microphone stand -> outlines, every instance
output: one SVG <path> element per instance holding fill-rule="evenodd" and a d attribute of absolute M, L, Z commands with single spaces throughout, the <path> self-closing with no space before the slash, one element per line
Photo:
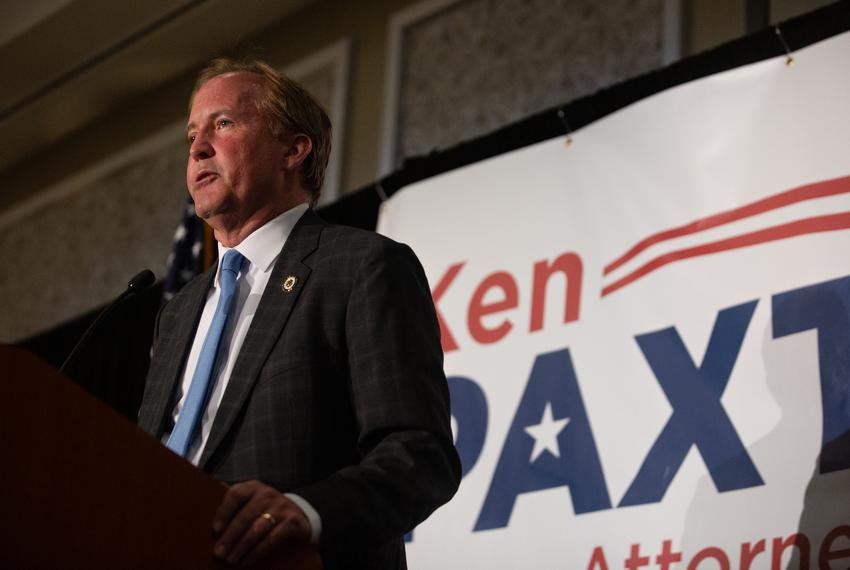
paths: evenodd
<path fill-rule="evenodd" d="M 145 269 L 136 275 L 129 281 L 127 289 L 105 308 L 96 318 L 86 330 L 80 339 L 76 344 L 59 369 L 59 373 L 63 373 L 76 358 L 82 346 L 84 346 L 97 326 L 104 318 L 108 314 L 123 300 L 140 292 L 146 289 L 155 282 L 155 275 L 149 269 Z"/>

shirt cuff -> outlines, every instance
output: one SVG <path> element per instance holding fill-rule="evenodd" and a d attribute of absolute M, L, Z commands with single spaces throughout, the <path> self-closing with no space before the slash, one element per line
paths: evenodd
<path fill-rule="evenodd" d="M 320 539 L 322 523 L 321 518 L 317 511 L 302 497 L 296 494 L 290 493 L 285 493 L 284 496 L 291 500 L 294 503 L 303 511 L 311 526 L 310 544 L 318 545 Z"/>

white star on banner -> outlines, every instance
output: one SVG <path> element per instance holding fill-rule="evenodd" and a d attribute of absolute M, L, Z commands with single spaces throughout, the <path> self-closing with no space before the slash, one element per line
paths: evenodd
<path fill-rule="evenodd" d="M 531 457 L 530 462 L 534 462 L 539 455 L 545 450 L 548 451 L 556 457 L 560 457 L 560 449 L 557 441 L 557 437 L 570 421 L 569 417 L 558 420 L 553 419 L 551 404 L 547 402 L 540 423 L 535 425 L 524 428 L 527 434 L 531 436 L 535 441 Z"/>

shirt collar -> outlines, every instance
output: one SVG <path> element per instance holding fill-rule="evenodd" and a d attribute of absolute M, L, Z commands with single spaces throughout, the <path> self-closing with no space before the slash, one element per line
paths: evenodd
<path fill-rule="evenodd" d="M 282 248 L 296 224 L 309 207 L 307 203 L 302 203 L 277 216 L 247 236 L 236 248 L 249 262 L 251 267 L 263 272 L 267 272 L 276 260 Z M 225 253 L 230 249 L 218 243 L 218 258 L 222 259 Z M 215 276 L 214 286 L 218 287 L 219 279 L 220 263 Z M 248 268 L 244 266 L 243 273 L 247 272 Z"/>

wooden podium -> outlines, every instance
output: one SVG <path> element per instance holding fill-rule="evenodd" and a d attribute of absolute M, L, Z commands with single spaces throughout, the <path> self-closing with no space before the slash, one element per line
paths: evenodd
<path fill-rule="evenodd" d="M 34 356 L 18 348 L 0 345 L 0 534 L 0 568 L 48 568 L 195 569 L 232 567 L 211 555 L 215 537 L 211 529 L 212 516 L 227 487 L 166 449 L 163 445 Z M 256 568 L 320 569 L 321 563 L 314 547 L 286 545 Z"/>

